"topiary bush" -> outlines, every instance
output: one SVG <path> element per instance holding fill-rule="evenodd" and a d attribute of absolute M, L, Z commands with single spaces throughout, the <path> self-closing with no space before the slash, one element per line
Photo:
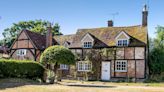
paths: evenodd
<path fill-rule="evenodd" d="M 33 61 L 17 60 L 10 60 L 0 59 L 0 77 L 3 78 L 9 77 L 16 78 L 23 78 L 34 79 L 41 78 L 42 80 L 44 73 L 45 69 L 42 65 L 38 63 Z"/>
<path fill-rule="evenodd" d="M 61 78 L 57 75 L 59 75 L 58 72 L 58 65 L 61 64 L 65 64 L 69 65 L 71 64 L 75 64 L 75 57 L 73 53 L 69 49 L 62 46 L 56 45 L 57 46 L 52 46 L 47 48 L 42 54 L 40 60 L 42 64 L 46 66 L 47 69 L 53 70 L 54 74 L 54 76 L 53 76 L 49 79 L 53 79 L 51 81 L 53 82 L 55 80 L 61 80 Z M 50 67 L 47 66 L 50 65 L 54 65 Z M 46 79 L 48 78 L 43 78 Z"/>
<path fill-rule="evenodd" d="M 40 61 L 43 63 L 48 63 L 52 64 L 50 63 L 57 64 L 69 64 L 67 65 L 71 64 L 75 64 L 75 57 L 73 53 L 69 49 L 62 46 L 55 45 L 57 46 L 52 46 L 48 48 L 42 53 Z"/>

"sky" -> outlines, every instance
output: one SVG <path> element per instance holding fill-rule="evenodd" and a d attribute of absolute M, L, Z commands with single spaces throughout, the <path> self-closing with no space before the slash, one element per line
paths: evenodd
<path fill-rule="evenodd" d="M 114 26 L 129 26 L 138 25 L 142 24 L 142 11 L 144 3 L 149 5 L 148 26 L 149 37 L 155 37 L 155 28 L 158 25 L 164 26 L 164 11 L 163 13 L 164 5 L 164 0 L 111 0 L 0 0 L 0 39 L 2 39 L 3 38 L 2 33 L 5 28 L 8 28 L 12 26 L 12 23 L 17 23 L 20 21 L 25 21 L 38 19 L 47 20 L 53 23 L 59 23 L 61 29 L 60 31 L 64 34 L 72 34 L 76 33 L 77 29 L 88 28 L 108 27 L 107 26 L 107 21 L 112 19 L 113 20 L 114 20 Z M 115 14 L 113 13 L 118 13 L 113 19 L 113 14 Z"/>

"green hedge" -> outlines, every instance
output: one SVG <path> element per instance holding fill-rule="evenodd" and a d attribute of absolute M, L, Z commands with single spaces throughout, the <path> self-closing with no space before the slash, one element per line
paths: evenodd
<path fill-rule="evenodd" d="M 0 59 L 0 77 L 3 78 L 9 77 L 24 78 L 34 79 L 39 78 L 43 78 L 44 73 L 45 69 L 42 65 L 38 63 L 33 61 L 17 60 L 10 60 Z"/>

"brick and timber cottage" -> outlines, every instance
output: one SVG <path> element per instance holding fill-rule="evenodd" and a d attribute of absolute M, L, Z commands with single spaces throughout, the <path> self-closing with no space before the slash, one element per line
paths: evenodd
<path fill-rule="evenodd" d="M 148 36 L 147 21 L 148 13 L 146 5 L 145 6 L 142 12 L 142 25 L 127 26 L 121 27 L 114 27 L 113 25 L 113 21 L 108 21 L 108 27 L 97 28 L 85 29 L 80 29 L 75 33 L 77 34 L 68 35 L 54 36 L 52 39 L 50 35 L 51 33 L 52 32 L 47 32 L 49 36 L 44 36 L 29 31 L 25 31 L 25 30 L 21 32 L 11 48 L 11 56 L 16 59 L 32 59 L 38 61 L 41 53 L 49 46 L 54 45 L 58 45 L 56 44 L 62 45 L 68 48 L 77 56 L 77 60 L 76 65 L 70 65 L 72 66 L 62 64 L 60 65 L 60 69 L 62 76 L 67 78 L 70 77 L 76 79 L 82 79 L 95 80 L 93 79 L 100 80 L 110 80 L 122 78 L 122 79 L 133 78 L 141 79 L 145 79 L 147 74 L 148 69 L 147 65 L 148 59 Z M 26 53 L 23 53 L 23 56 L 21 56 L 22 50 L 26 50 Z M 47 44 L 52 40 L 52 44 Z M 92 59 L 86 59 L 90 56 Z M 51 40 L 46 40 L 46 38 L 51 39 Z"/>
<path fill-rule="evenodd" d="M 41 54 L 46 48 L 52 45 L 57 45 L 56 41 L 52 38 L 51 26 L 47 28 L 47 33 L 46 35 L 42 35 L 38 33 L 32 32 L 28 30 L 22 30 L 17 37 L 17 38 L 12 45 L 10 49 L 10 57 L 14 59 L 25 60 L 23 59 L 30 60 L 39 61 Z"/>

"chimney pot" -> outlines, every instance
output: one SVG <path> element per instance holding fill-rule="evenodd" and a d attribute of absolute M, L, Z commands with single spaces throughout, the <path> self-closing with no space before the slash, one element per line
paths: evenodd
<path fill-rule="evenodd" d="M 48 23 L 47 28 L 46 41 L 46 47 L 49 48 L 47 47 L 52 46 L 52 28 L 50 23 Z"/>
<path fill-rule="evenodd" d="M 144 7 L 142 13 L 142 26 L 147 26 L 148 18 L 148 14 L 147 5 L 144 5 Z"/>
<path fill-rule="evenodd" d="M 108 27 L 113 27 L 113 22 L 114 21 L 110 20 L 108 22 Z"/>

